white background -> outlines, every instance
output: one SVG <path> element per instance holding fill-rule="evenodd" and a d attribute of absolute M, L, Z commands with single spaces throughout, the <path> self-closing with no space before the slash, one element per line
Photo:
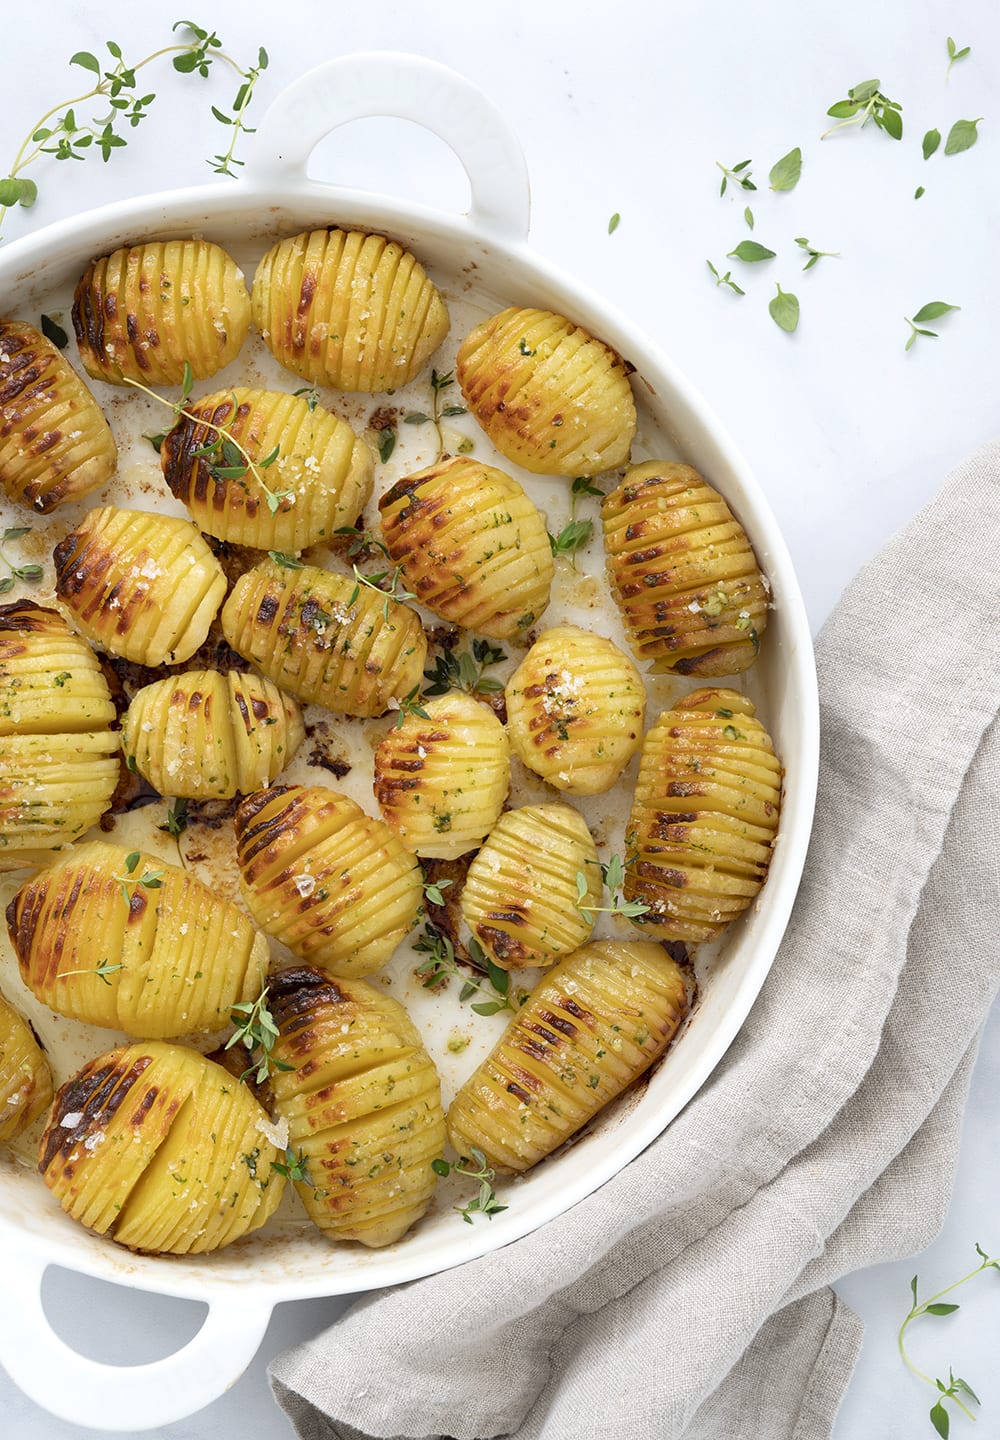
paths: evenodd
<path fill-rule="evenodd" d="M 841 0 L 829 8 L 788 0 L 757 4 L 511 0 L 503 7 L 387 0 L 376 6 L 300 0 L 295 6 L 213 0 L 193 16 L 217 29 L 230 52 L 249 61 L 263 43 L 272 57 L 258 105 L 318 61 L 359 49 L 401 49 L 433 56 L 468 75 L 505 111 L 523 143 L 533 186 L 532 244 L 645 326 L 700 387 L 745 451 L 788 539 L 816 631 L 857 568 L 935 491 L 949 469 L 1000 429 L 1000 386 L 994 361 L 1000 292 L 997 276 L 1000 12 L 990 0 Z M 924 1257 L 852 1275 L 840 1290 L 868 1322 L 864 1353 L 838 1421 L 836 1440 L 901 1440 L 932 1433 L 925 1416 L 933 1397 L 903 1370 L 894 1346 L 913 1270 L 934 1290 L 972 1267 L 974 1241 L 1000 1252 L 994 1101 L 1000 1090 L 1000 1023 L 994 1015 L 976 1075 L 954 1203 L 943 1236 Z M 9 237 L 107 200 L 207 179 L 204 157 L 226 144 L 208 106 L 230 104 L 236 85 L 218 71 L 210 81 L 176 75 L 162 62 L 145 72 L 158 96 L 150 117 L 111 162 L 37 166 L 38 205 L 4 223 Z M 68 55 L 115 37 L 134 59 L 167 43 L 174 14 L 144 7 L 54 1 L 4 7 L 0 174 L 31 123 L 47 106 L 86 88 L 85 73 L 67 68 Z M 468 191 L 457 161 L 432 138 L 399 121 L 349 126 L 315 152 L 317 176 L 462 209 Z M 54 1277 L 48 1294 L 63 1333 L 99 1357 L 147 1361 L 183 1342 L 198 1325 L 198 1307 L 122 1292 L 70 1277 Z M 993 1272 L 975 1282 L 957 1318 L 924 1322 L 912 1344 L 922 1367 L 943 1374 L 951 1362 L 985 1403 L 980 1433 L 1000 1433 L 1000 1384 L 995 1359 L 1000 1328 L 1000 1277 Z M 339 1301 L 279 1306 L 257 1363 L 229 1395 L 196 1417 L 154 1433 L 182 1440 L 246 1433 L 265 1440 L 292 1434 L 266 1389 L 266 1358 L 333 1319 Z M 899 145 L 871 128 L 820 141 L 826 108 L 855 83 L 876 76 L 904 108 L 904 139 Z M 0 1374 L 3 1433 L 24 1440 L 61 1440 L 92 1434 L 54 1419 L 28 1401 Z M 919 141 L 925 129 L 983 115 L 982 139 L 968 154 L 922 161 Z M 904 317 L 935 298 L 963 307 L 906 355 Z M 766 311 L 776 280 L 799 295 L 803 319 L 794 338 L 780 333 Z M 751 268 L 723 258 L 748 232 L 741 213 L 748 200 L 756 214 L 755 237 L 779 257 Z M 803 180 L 790 195 L 767 191 L 768 167 L 795 144 L 803 148 Z M 717 160 L 731 165 L 751 156 L 758 190 L 719 197 Z M 714 288 L 705 260 L 732 265 L 747 298 Z M 794 236 L 842 254 L 804 274 Z M 973 49 L 945 84 L 947 33 Z M 997 556 L 983 556 L 984 584 L 996 586 Z M 912 622 L 933 636 L 933 617 L 913 613 Z"/>

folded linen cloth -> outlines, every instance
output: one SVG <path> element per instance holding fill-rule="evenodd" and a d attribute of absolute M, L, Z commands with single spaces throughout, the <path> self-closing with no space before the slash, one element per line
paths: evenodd
<path fill-rule="evenodd" d="M 274 1392 L 304 1440 L 412 1437 L 542 1440 L 816 1440 L 828 1437 L 860 1345 L 861 1324 L 828 1286 L 857 1267 L 910 1253 L 928 1244 L 944 1217 L 943 1178 L 954 1172 L 962 1110 L 980 1029 L 1000 980 L 1000 827 L 996 797 L 1000 790 L 1000 448 L 985 448 L 949 479 L 939 496 L 865 569 L 847 591 L 817 642 L 823 737 L 816 822 L 799 897 L 772 971 L 742 1031 L 709 1081 L 665 1133 L 619 1175 L 560 1218 L 505 1249 L 451 1271 L 361 1299 L 332 1329 L 278 1359 L 271 1369 Z"/>

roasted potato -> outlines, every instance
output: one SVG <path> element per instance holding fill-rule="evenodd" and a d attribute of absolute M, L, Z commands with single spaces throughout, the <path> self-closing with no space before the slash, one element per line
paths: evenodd
<path fill-rule="evenodd" d="M 38 1039 L 29 1023 L 0 992 L 0 1142 L 7 1142 L 17 1137 L 46 1109 L 52 1099 L 52 1077 L 46 1057 Z"/>

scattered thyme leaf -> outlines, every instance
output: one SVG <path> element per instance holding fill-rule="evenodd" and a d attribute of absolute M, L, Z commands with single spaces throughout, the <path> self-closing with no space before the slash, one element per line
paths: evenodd
<path fill-rule="evenodd" d="M 795 188 L 801 176 L 802 164 L 802 155 L 800 147 L 795 147 L 775 163 L 769 172 L 770 190 L 775 191 L 789 191 Z"/>
<path fill-rule="evenodd" d="M 314 1188 L 315 1184 L 309 1173 L 307 1159 L 304 1153 L 300 1148 L 297 1157 L 291 1146 L 285 1150 L 285 1161 L 271 1161 L 271 1169 L 293 1182 L 302 1183 Z"/>
<path fill-rule="evenodd" d="M 944 155 L 949 156 L 963 152 L 971 148 L 978 141 L 978 125 L 984 117 L 979 117 L 975 120 L 958 120 L 952 125 L 944 145 Z"/>
<path fill-rule="evenodd" d="M 925 161 L 929 159 L 936 151 L 940 145 L 941 141 L 941 134 L 938 129 L 934 128 L 927 131 L 924 136 L 922 142 L 922 151 Z"/>
<path fill-rule="evenodd" d="M 478 1195 L 466 1205 L 454 1207 L 466 1223 L 473 1223 L 473 1214 L 483 1214 L 489 1219 L 509 1208 L 498 1203 L 494 1187 L 495 1171 L 487 1165 L 485 1155 L 478 1148 L 470 1147 L 470 1157 L 463 1156 L 456 1162 L 449 1162 L 440 1157 L 431 1162 L 431 1168 L 440 1178 L 453 1174 L 465 1176 L 479 1183 Z"/>
<path fill-rule="evenodd" d="M 748 205 L 744 210 L 744 218 L 747 225 L 750 230 L 753 231 L 755 223 L 753 212 L 751 208 Z"/>
<path fill-rule="evenodd" d="M 719 162 L 715 162 L 716 166 L 722 173 L 723 177 L 720 188 L 720 196 L 725 195 L 727 187 L 730 183 L 746 191 L 753 191 L 757 189 L 751 178 L 751 160 L 746 160 L 738 163 L 731 168 L 727 168 Z"/>
<path fill-rule="evenodd" d="M 961 310 L 960 306 L 950 304 L 946 302 L 934 301 L 926 304 L 920 308 L 912 318 L 904 317 L 906 323 L 910 328 L 910 334 L 903 349 L 909 351 L 914 344 L 918 335 L 939 339 L 938 332 L 925 328 L 927 322 L 938 319 L 951 312 Z"/>
<path fill-rule="evenodd" d="M 593 534 L 594 524 L 589 518 L 582 520 L 572 520 L 555 536 L 549 531 L 550 546 L 553 556 L 572 555 L 589 541 Z"/>
<path fill-rule="evenodd" d="M 251 1056 L 252 1063 L 243 1076 L 255 1074 L 256 1084 L 264 1084 L 272 1071 L 287 1071 L 295 1068 L 273 1056 L 272 1051 L 280 1032 L 267 1004 L 268 986 L 261 970 L 261 991 L 255 1000 L 234 1005 L 230 1012 L 230 1020 L 236 1028 L 225 1044 L 227 1050 L 241 1043 Z"/>
<path fill-rule="evenodd" d="M 620 224 L 621 218 L 620 214 L 616 211 L 611 217 L 608 223 L 608 235 L 613 234 Z"/>
<path fill-rule="evenodd" d="M 720 274 L 712 262 L 707 260 L 706 263 L 713 276 L 715 277 L 716 288 L 725 285 L 732 291 L 739 296 L 744 296 L 745 292 L 731 277 L 731 272 L 727 270 L 724 274 Z"/>
<path fill-rule="evenodd" d="M 793 293 L 784 292 L 778 283 L 776 296 L 769 303 L 769 313 L 776 324 L 787 333 L 792 333 L 796 330 L 799 320 L 800 309 L 798 298 Z"/>
<path fill-rule="evenodd" d="M 797 237 L 795 243 L 805 251 L 809 257 L 802 270 L 808 270 L 814 267 L 821 258 L 840 258 L 840 252 L 824 252 L 813 247 L 806 237 Z"/>
<path fill-rule="evenodd" d="M 735 258 L 745 263 L 756 263 L 775 257 L 776 252 L 752 240 L 743 240 L 735 247 L 733 251 L 727 252 L 727 258 Z"/>
<path fill-rule="evenodd" d="M 957 48 L 956 43 L 952 37 L 948 35 L 946 43 L 948 56 L 948 63 L 946 71 L 946 84 L 950 76 L 953 65 L 965 58 L 971 53 L 971 46 L 965 46 L 960 49 Z"/>
<path fill-rule="evenodd" d="M 188 826 L 188 800 L 183 798 L 176 798 L 169 806 L 165 822 L 157 827 L 161 831 L 169 834 L 176 839 L 182 835 Z"/>
<path fill-rule="evenodd" d="M 862 82 L 848 91 L 847 99 L 837 102 L 828 109 L 827 114 L 838 122 L 822 134 L 823 139 L 843 128 L 856 125 L 861 129 L 871 120 L 893 139 L 901 140 L 903 131 L 900 104 L 891 100 L 879 89 L 880 81 L 876 79 Z"/>

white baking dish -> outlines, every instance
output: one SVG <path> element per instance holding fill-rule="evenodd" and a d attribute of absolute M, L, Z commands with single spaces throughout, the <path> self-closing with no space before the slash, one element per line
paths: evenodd
<path fill-rule="evenodd" d="M 760 900 L 703 973 L 700 1006 L 663 1065 L 589 1136 L 512 1185 L 510 1207 L 491 1221 L 465 1226 L 443 1205 L 401 1243 L 379 1253 L 331 1244 L 306 1232 L 247 1241 L 213 1256 L 190 1260 L 132 1256 L 82 1230 L 64 1217 L 36 1176 L 7 1158 L 0 1159 L 0 1248 L 11 1302 L 0 1308 L 0 1362 L 35 1401 L 76 1423 L 133 1432 L 171 1422 L 208 1404 L 235 1380 L 253 1357 L 276 1302 L 386 1286 L 455 1265 L 516 1239 L 565 1210 L 607 1180 L 661 1132 L 712 1072 L 742 1024 L 767 974 L 789 915 L 806 853 L 815 791 L 818 749 L 818 708 L 808 624 L 791 563 L 766 501 L 730 438 L 685 379 L 642 330 L 538 256 L 527 245 L 529 194 L 522 153 L 499 112 L 465 79 L 424 58 L 370 53 L 331 62 L 312 71 L 281 95 L 261 122 L 241 181 L 137 199 L 93 211 L 0 249 L 0 313 L 32 318 L 46 295 L 73 283 L 88 259 L 119 244 L 157 235 L 202 233 L 225 244 L 332 222 L 382 230 L 412 246 L 430 270 L 513 303 L 533 303 L 565 312 L 612 344 L 636 366 L 635 387 L 653 429 L 722 491 L 742 520 L 773 588 L 774 611 L 751 682 L 787 770 L 780 842 Z M 39 1296 L 43 1272 L 52 1264 L 120 1283 L 207 1303 L 204 1327 L 184 1349 L 156 1363 L 127 1368 L 102 1365 L 75 1354 L 50 1328 Z M 351 119 L 387 114 L 419 122 L 452 146 L 468 172 L 473 200 L 468 217 L 314 183 L 305 176 L 308 157 L 322 136 Z"/>

